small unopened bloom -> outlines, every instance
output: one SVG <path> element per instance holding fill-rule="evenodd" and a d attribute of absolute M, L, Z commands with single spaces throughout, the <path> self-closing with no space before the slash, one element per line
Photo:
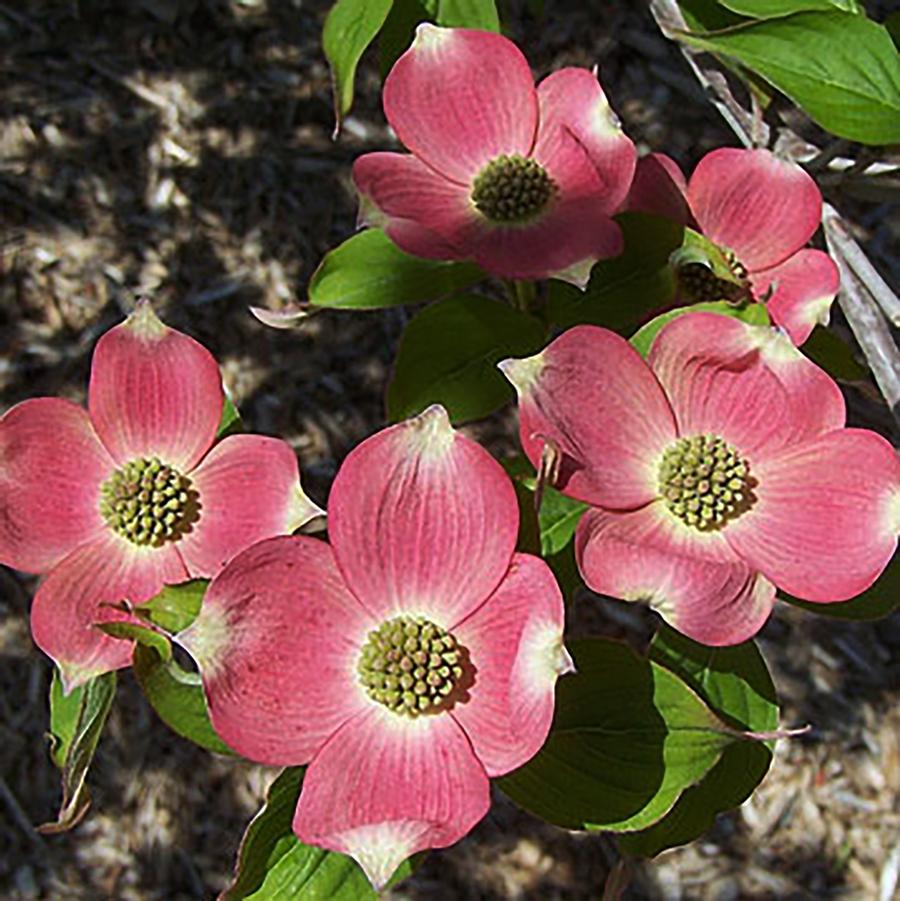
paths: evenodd
<path fill-rule="evenodd" d="M 96 675 L 129 665 L 132 644 L 106 636 L 94 623 L 126 616 L 113 608 L 125 601 L 140 603 L 157 594 L 165 584 L 215 575 L 230 557 L 259 539 L 290 532 L 321 512 L 302 492 L 295 455 L 284 441 L 255 435 L 234 435 L 214 444 L 223 405 L 222 379 L 213 356 L 195 340 L 164 325 L 144 302 L 124 323 L 108 331 L 97 343 L 92 362 L 87 410 L 60 398 L 31 398 L 11 408 L 0 422 L 0 562 L 26 572 L 46 574 L 32 605 L 31 626 L 35 643 L 58 663 L 67 691 Z"/>
<path fill-rule="evenodd" d="M 768 618 L 778 587 L 803 600 L 825 603 L 850 599 L 870 586 L 893 557 L 900 528 L 900 464 L 892 446 L 875 432 L 845 427 L 845 406 L 837 385 L 774 328 L 753 326 L 713 313 L 691 313 L 671 321 L 658 334 L 646 363 L 624 339 L 605 329 L 581 325 L 566 332 L 535 357 L 499 364 L 519 392 L 521 441 L 528 456 L 537 465 L 544 447 L 550 444 L 561 458 L 557 488 L 591 505 L 576 531 L 576 559 L 587 585 L 596 591 L 623 600 L 648 600 L 673 627 L 709 646 L 740 643 L 755 634 Z"/>
<path fill-rule="evenodd" d="M 519 767 L 539 750 L 550 730 L 557 677 L 572 667 L 562 642 L 563 602 L 550 569 L 539 558 L 514 552 L 518 527 L 518 509 L 514 489 L 500 466 L 479 446 L 453 430 L 442 407 L 432 407 L 419 417 L 381 431 L 357 447 L 344 462 L 334 482 L 329 501 L 329 544 L 303 536 L 270 539 L 240 553 L 210 585 L 197 621 L 177 638 L 199 663 L 214 728 L 232 748 L 249 759 L 272 765 L 308 764 L 292 828 L 303 842 L 354 856 L 376 888 L 384 885 L 402 860 L 421 849 L 446 847 L 465 835 L 489 810 L 489 779 Z"/>
<path fill-rule="evenodd" d="M 386 79 L 383 97 L 386 118 L 411 154 L 371 153 L 358 158 L 352 176 L 361 197 L 360 219 L 363 224 L 381 226 L 401 249 L 424 258 L 474 260 L 489 274 L 512 279 L 539 279 L 553 276 L 584 285 L 594 261 L 619 254 L 624 246 L 621 231 L 611 218 L 627 195 L 635 165 L 635 147 L 622 131 L 594 74 L 585 69 L 565 68 L 550 75 L 535 88 L 527 60 L 511 41 L 495 33 L 419 25 L 413 46 L 401 56 Z"/>
<path fill-rule="evenodd" d="M 814 180 L 797 164 L 780 159 L 766 149 L 719 148 L 702 157 L 687 184 L 676 163 L 663 154 L 652 154 L 639 160 L 626 208 L 660 214 L 694 226 L 723 251 L 735 281 L 721 280 L 701 263 L 690 262 L 678 269 L 680 297 L 686 302 L 748 298 L 765 304 L 773 322 L 783 328 L 797 346 L 803 343 L 817 323 L 825 324 L 840 283 L 838 268 L 826 253 L 805 246 L 816 231 L 821 217 L 822 196 Z"/>

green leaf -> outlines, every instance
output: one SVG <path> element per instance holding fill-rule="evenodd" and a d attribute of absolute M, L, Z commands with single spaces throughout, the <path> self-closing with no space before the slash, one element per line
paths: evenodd
<path fill-rule="evenodd" d="M 433 402 L 445 405 L 453 423 L 484 417 L 513 398 L 512 387 L 495 365 L 504 358 L 530 355 L 540 350 L 545 342 L 545 329 L 539 321 L 506 305 L 479 295 L 461 295 L 423 309 L 410 323 L 401 340 L 387 399 L 388 417 L 395 422 L 420 412 Z"/>
<path fill-rule="evenodd" d="M 663 624 L 650 647 L 650 658 L 678 675 L 704 699 L 715 712 L 737 729 L 769 733 L 778 728 L 779 716 L 775 689 L 762 656 L 752 641 L 728 648 L 711 648 L 692 641 Z M 771 751 L 761 742 L 738 742 L 726 748 L 718 762 L 698 784 L 687 789 L 665 817 L 647 829 L 620 838 L 620 847 L 633 855 L 653 856 L 663 850 L 690 842 L 704 833 L 712 824 L 717 814 L 743 803 L 765 776 L 772 758 Z"/>
<path fill-rule="evenodd" d="M 309 299 L 313 305 L 343 309 L 375 309 L 405 304 L 420 303 L 446 297 L 484 278 L 484 274 L 473 264 L 420 259 L 400 251 L 380 229 L 367 229 L 356 234 L 326 255 L 313 275 L 309 287 Z"/>
<path fill-rule="evenodd" d="M 757 19 L 780 17 L 803 11 L 838 11 L 856 14 L 865 12 L 856 0 L 719 0 L 722 5 L 736 13 Z"/>
<path fill-rule="evenodd" d="M 209 584 L 209 579 L 194 579 L 174 585 L 167 585 L 154 597 L 135 608 L 135 613 L 163 629 L 170 634 L 176 634 L 187 628 L 199 614 L 205 592 Z"/>
<path fill-rule="evenodd" d="M 356 68 L 363 53 L 378 33 L 384 23 L 392 5 L 391 0 L 337 0 L 329 12 L 324 25 L 322 40 L 324 52 L 331 68 L 335 115 L 338 129 L 343 118 L 352 106 Z"/>
<path fill-rule="evenodd" d="M 145 696 L 161 720 L 177 734 L 208 750 L 223 754 L 235 754 L 218 736 L 210 723 L 208 709 L 199 673 L 185 671 L 175 659 L 163 660 L 154 648 L 138 644 L 135 648 L 133 658 L 133 670 Z"/>
<path fill-rule="evenodd" d="M 496 32 L 500 32 L 500 21 L 494 0 L 438 0 L 436 20 L 438 24 L 447 27 L 457 27 L 475 29 Z"/>
<path fill-rule="evenodd" d="M 900 607 L 900 555 L 896 554 L 876 582 L 868 589 L 855 598 L 844 602 L 830 603 L 814 603 L 800 600 L 780 590 L 777 597 L 794 605 L 815 614 L 838 619 L 867 621 L 884 618 Z"/>
<path fill-rule="evenodd" d="M 646 828 L 664 817 L 686 789 L 700 781 L 719 760 L 724 750 L 740 737 L 711 712 L 695 692 L 674 674 L 654 662 L 638 658 L 629 648 L 616 642 L 594 639 L 569 643 L 578 672 L 560 680 L 552 731 L 542 750 L 519 770 L 499 780 L 500 787 L 525 809 L 563 828 L 629 831 Z"/>
<path fill-rule="evenodd" d="M 823 127 L 838 136 L 868 144 L 887 144 L 900 142 L 900 58 L 886 28 L 863 16 L 837 12 L 802 12 L 782 18 L 740 24 L 718 32 L 680 34 L 679 39 L 692 46 L 734 59 L 758 74 L 800 106 Z"/>
<path fill-rule="evenodd" d="M 216 435 L 217 441 L 230 435 L 242 432 L 244 429 L 242 420 L 238 411 L 230 398 L 226 395 L 224 399 L 222 414 Z"/>
<path fill-rule="evenodd" d="M 171 642 L 167 637 L 154 629 L 131 622 L 113 621 L 114 622 L 97 623 L 96 627 L 106 634 L 118 639 L 134 641 L 151 648 L 155 649 L 163 660 L 169 660 L 172 656 Z"/>
<path fill-rule="evenodd" d="M 583 292 L 571 285 L 553 280 L 548 285 L 547 315 L 553 324 L 565 329 L 577 324 L 594 324 L 609 328 L 623 334 L 630 334 L 648 314 L 671 303 L 675 294 L 674 274 L 669 262 L 670 254 L 682 245 L 684 231 L 681 226 L 666 218 L 631 212 L 618 215 L 616 220 L 622 229 L 626 248 L 618 257 L 598 262 L 593 269 L 587 289 Z"/>
<path fill-rule="evenodd" d="M 779 713 L 775 688 L 764 660 L 753 640 L 729 647 L 709 647 L 692 640 L 662 623 L 651 645 L 650 658 L 677 675 L 703 698 L 718 715 L 737 729 L 758 732 L 770 732 L 777 729 L 779 724 Z"/>
<path fill-rule="evenodd" d="M 835 378 L 846 381 L 857 381 L 866 378 L 867 372 L 856 360 L 850 347 L 833 332 L 818 324 L 801 348 L 805 355 Z"/>
<path fill-rule="evenodd" d="M 756 303 L 750 303 L 744 306 L 736 306 L 725 301 L 717 301 L 706 303 L 701 303 L 668 311 L 654 318 L 631 337 L 630 342 L 645 358 L 659 331 L 669 322 L 681 316 L 694 312 L 712 312 L 738 319 L 753 325 L 769 325 L 770 321 L 764 305 Z"/>
<path fill-rule="evenodd" d="M 264 805 L 252 819 L 245 832 L 238 850 L 233 881 L 221 896 L 221 901 L 239 901 L 259 889 L 265 879 L 266 874 L 289 849 L 290 843 L 282 840 L 293 838 L 292 822 L 303 779 L 304 769 L 300 767 L 291 767 L 283 770 L 270 785 Z"/>
<path fill-rule="evenodd" d="M 50 693 L 50 750 L 53 761 L 62 772 L 62 800 L 56 821 L 39 826 L 38 831 L 49 835 L 69 830 L 79 823 L 89 809 L 90 797 L 86 782 L 86 777 L 115 696 L 116 676 L 114 672 L 103 674 L 72 690 L 68 695 L 64 695 L 58 671 L 54 670 Z"/>
<path fill-rule="evenodd" d="M 568 497 L 547 485 L 544 490 L 539 516 L 541 547 L 541 552 L 544 557 L 555 555 L 570 543 L 574 535 L 576 527 L 588 505 Z"/>
<path fill-rule="evenodd" d="M 233 884 L 222 894 L 222 901 L 242 901 L 247 898 L 256 901 L 271 901 L 275 899 L 302 898 L 311 901 L 330 899 L 337 901 L 367 901 L 378 897 L 361 869 L 349 856 L 302 844 L 292 831 L 292 821 L 305 769 L 296 767 L 283 770 L 270 787 L 264 805 L 248 826 L 240 846 Z M 419 859 L 418 855 L 401 864 L 387 885 L 394 886 L 411 874 Z"/>

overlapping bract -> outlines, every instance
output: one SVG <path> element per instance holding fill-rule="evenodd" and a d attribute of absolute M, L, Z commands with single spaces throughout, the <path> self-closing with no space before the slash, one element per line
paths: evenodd
<path fill-rule="evenodd" d="M 527 61 L 512 42 L 494 33 L 420 25 L 412 47 L 396 62 L 385 83 L 383 99 L 387 120 L 412 154 L 372 153 L 360 157 L 353 166 L 353 177 L 361 198 L 360 222 L 381 226 L 401 249 L 425 258 L 473 260 L 491 275 L 518 279 L 561 278 L 583 285 L 595 260 L 618 254 L 622 248 L 622 233 L 611 217 L 626 197 L 635 166 L 635 146 L 622 132 L 596 77 L 586 69 L 564 68 L 547 77 L 535 88 Z M 511 157 L 550 178 L 551 196 L 540 209 L 518 221 L 494 221 L 476 206 L 478 178 L 493 161 Z"/>
<path fill-rule="evenodd" d="M 660 330 L 646 364 L 624 339 L 604 329 L 585 325 L 569 330 L 534 357 L 500 364 L 519 392 L 521 443 L 536 466 L 547 445 L 560 454 L 559 489 L 591 505 L 576 534 L 578 565 L 588 585 L 596 591 L 626 600 L 647 600 L 678 630 L 708 645 L 736 644 L 754 635 L 768 618 L 777 586 L 805 600 L 827 603 L 851 598 L 870 586 L 894 555 L 900 525 L 900 464 L 890 443 L 871 431 L 846 428 L 843 396 L 830 377 L 804 357 L 780 332 L 711 313 L 690 313 L 678 318 Z M 706 529 L 695 527 L 669 505 L 660 469 L 667 449 L 676 447 L 679 439 L 703 435 L 723 439 L 745 462 L 749 476 L 735 488 L 742 496 Z"/>
<path fill-rule="evenodd" d="M 814 181 L 799 165 L 780 159 L 766 149 L 718 148 L 702 158 L 687 183 L 676 163 L 664 154 L 652 154 L 639 160 L 626 208 L 665 216 L 696 227 L 725 252 L 739 280 L 745 283 L 755 301 L 764 302 L 773 322 L 785 329 L 795 344 L 803 344 L 817 323 L 827 323 L 830 307 L 841 283 L 836 265 L 826 253 L 805 246 L 818 228 L 822 207 L 822 196 Z"/>
<path fill-rule="evenodd" d="M 309 764 L 294 820 L 294 831 L 303 841 L 353 855 L 376 886 L 384 885 L 400 862 L 419 849 L 448 846 L 469 831 L 489 809 L 488 778 L 507 773 L 536 754 L 551 727 L 556 677 L 572 666 L 562 644 L 563 603 L 550 569 L 538 558 L 514 552 L 518 526 L 518 508 L 513 487 L 499 465 L 479 446 L 452 430 L 443 408 L 432 407 L 419 417 L 380 432 L 357 447 L 344 462 L 334 482 L 329 503 L 330 544 L 305 536 L 270 539 L 243 552 L 211 583 L 197 621 L 178 638 L 199 663 L 215 730 L 241 755 L 267 764 Z M 358 672 L 364 646 L 381 624 L 399 617 L 420 618 L 450 632 L 466 652 L 466 677 L 445 708 L 415 716 L 396 712 L 368 695 Z"/>
<path fill-rule="evenodd" d="M 68 690 L 101 673 L 129 665 L 132 643 L 110 638 L 94 627 L 95 622 L 125 617 L 112 605 L 143 602 L 158 593 L 165 584 L 214 575 L 236 553 L 257 540 L 291 531 L 321 512 L 302 492 L 295 455 L 285 441 L 254 435 L 234 435 L 214 444 L 223 404 L 223 391 L 217 363 L 205 348 L 191 338 L 162 324 L 147 303 L 100 338 L 93 356 L 87 411 L 62 398 L 33 398 L 14 406 L 0 422 L 0 562 L 28 572 L 47 574 L 34 599 L 31 616 L 33 639 L 59 666 Z M 131 462 L 155 459 L 184 478 L 192 515 L 177 524 L 176 534 L 150 542 L 133 516 L 127 522 L 137 542 L 112 525 L 106 502 L 113 482 Z"/>

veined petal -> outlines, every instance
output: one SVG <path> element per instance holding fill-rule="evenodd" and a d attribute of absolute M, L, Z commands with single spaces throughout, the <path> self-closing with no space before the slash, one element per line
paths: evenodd
<path fill-rule="evenodd" d="M 328 544 L 306 536 L 285 536 L 262 541 L 238 555 L 208 587 L 198 619 L 177 638 L 199 664 L 213 726 L 230 747 L 249 759 L 272 765 L 305 764 L 343 723 L 371 705 L 359 683 L 355 668 L 369 629 L 375 625 L 344 584 Z"/>
<path fill-rule="evenodd" d="M 562 455 L 558 478 L 554 484 L 569 495 L 592 504 L 628 509 L 647 503 L 657 494 L 657 458 L 676 437 L 675 420 L 661 387 L 641 357 L 623 338 L 608 330 L 592 326 L 577 326 L 562 334 L 538 355 L 525 359 L 504 361 L 499 366 L 519 393 L 520 435 L 525 453 L 537 468 L 545 445 L 558 450 Z"/>
<path fill-rule="evenodd" d="M 733 251 L 741 263 L 750 270 L 769 268 L 785 260 L 807 243 L 817 229 L 821 214 L 822 198 L 814 180 L 797 164 L 780 159 L 766 149 L 719 148 L 709 153 L 699 162 L 690 179 L 687 192 L 691 210 L 704 235 L 716 243 Z"/>
<path fill-rule="evenodd" d="M 587 69 L 570 67 L 556 71 L 541 81 L 537 89 L 539 105 L 539 123 L 534 155 L 539 160 L 555 158 L 559 152 L 555 146 L 564 134 L 574 136 L 586 151 L 602 185 L 602 191 L 596 202 L 605 213 L 612 215 L 620 206 L 627 194 L 635 171 L 636 151 L 633 143 L 622 131 L 618 118 L 613 112 L 601 86 L 595 75 Z"/>
<path fill-rule="evenodd" d="M 0 562 L 26 572 L 45 573 L 77 546 L 97 535 L 105 526 L 99 511 L 99 491 L 101 483 L 113 471 L 114 463 L 96 435 L 85 410 L 66 400 L 55 398 L 34 398 L 14 406 L 0 420 Z"/>
<path fill-rule="evenodd" d="M 191 469 L 211 446 L 219 424 L 224 397 L 218 365 L 208 350 L 190 337 L 166 326 L 157 318 L 149 304 L 144 302 L 121 324 L 109 330 L 98 341 L 93 356 L 88 401 L 90 415 L 98 435 L 117 463 L 121 464 L 137 457 L 154 455 L 182 472 Z"/>
<path fill-rule="evenodd" d="M 306 773 L 293 824 L 294 831 L 303 842 L 354 856 L 376 889 L 382 889 L 398 865 L 417 850 L 448 847 L 469 832 L 489 809 L 489 782 L 464 733 L 453 717 L 445 714 L 408 718 L 383 709 L 373 709 L 344 724 L 315 756 Z"/>
<path fill-rule="evenodd" d="M 681 436 L 715 433 L 733 445 L 751 463 L 751 475 L 758 460 L 777 451 L 844 425 L 845 409 L 842 395 L 834 380 L 796 349 L 787 336 L 769 327 L 752 326 L 719 314 L 702 312 L 682 315 L 665 326 L 658 334 L 647 359 L 673 405 Z"/>
<path fill-rule="evenodd" d="M 425 23 L 418 26 L 412 47 L 398 59 L 385 81 L 383 96 L 385 115 L 403 144 L 431 168 L 463 184 L 468 184 L 487 162 L 501 154 L 528 154 L 533 144 L 538 118 L 537 97 L 528 63 L 515 44 L 500 35 L 482 31 L 438 27 Z"/>
<path fill-rule="evenodd" d="M 623 206 L 624 210 L 648 213 L 671 219 L 686 226 L 691 220 L 690 210 L 685 196 L 686 188 L 686 180 L 678 164 L 670 157 L 661 153 L 652 153 L 638 159 L 634 177 L 629 193 Z"/>
<path fill-rule="evenodd" d="M 472 244 L 484 229 L 483 220 L 471 204 L 468 188 L 439 174 L 415 157 L 407 154 L 380 152 L 362 155 L 353 165 L 353 180 L 361 196 L 360 223 L 382 227 L 401 249 L 419 256 L 441 259 L 450 258 L 464 259 L 472 255 Z"/>
<path fill-rule="evenodd" d="M 99 674 L 130 665 L 133 642 L 108 637 L 93 625 L 98 622 L 127 619 L 127 615 L 110 607 L 125 600 L 137 605 L 157 594 L 165 584 L 182 582 L 189 577 L 172 544 L 160 548 L 136 547 L 108 530 L 87 543 L 79 546 L 50 571 L 36 592 L 31 611 L 31 630 L 36 644 L 57 663 L 66 678 L 67 691 Z"/>
<path fill-rule="evenodd" d="M 840 287 L 840 274 L 833 260 L 824 252 L 813 249 L 802 249 L 778 266 L 751 273 L 752 286 L 755 297 L 765 303 L 772 321 L 787 331 L 795 345 L 799 346 L 805 342 L 816 324 L 827 324 L 832 303 Z"/>
<path fill-rule="evenodd" d="M 476 754 L 490 777 L 500 776 L 522 765 L 538 751 L 547 737 L 553 716 L 555 683 L 560 674 L 572 671 L 573 665 L 563 645 L 564 604 L 553 574 L 543 561 L 531 555 L 516 554 L 507 576 L 489 599 L 452 632 L 468 651 L 475 670 L 475 680 L 465 701 L 454 706 L 452 713 L 468 735 Z"/>
<path fill-rule="evenodd" d="M 435 405 L 417 417 L 384 430 L 364 441 L 346 458 L 333 484 L 329 501 L 329 532 L 339 567 L 353 592 L 378 620 L 401 614 L 420 614 L 447 629 L 481 604 L 497 587 L 510 565 L 518 531 L 518 508 L 512 484 L 497 462 L 480 446 L 452 429 L 444 409 Z"/>
<path fill-rule="evenodd" d="M 700 533 L 679 522 L 657 501 L 640 510 L 624 513 L 589 510 L 579 524 L 576 536 L 576 551 L 579 569 L 588 586 L 599 593 L 629 601 L 647 601 L 669 624 L 694 640 L 713 646 L 738 644 L 756 634 L 769 616 L 775 597 L 774 586 L 738 558 L 727 546 L 721 534 Z"/>
<path fill-rule="evenodd" d="M 531 222 L 507 225 L 490 223 L 482 218 L 482 232 L 473 243 L 475 260 L 482 268 L 498 277 L 535 280 L 555 276 L 582 286 L 586 284 L 593 261 L 618 255 L 624 247 L 621 229 L 610 217 L 605 204 L 605 188 L 585 150 L 571 134 L 558 128 L 555 140 L 546 144 L 535 157 L 545 168 L 557 187 L 556 195 L 545 210 Z"/>
<path fill-rule="evenodd" d="M 890 560 L 897 546 L 898 525 L 894 504 L 900 490 L 900 463 L 892 446 L 876 433 L 859 429 L 842 429 L 816 438 L 764 462 L 757 470 L 756 504 L 723 531 L 729 544 L 750 565 L 760 570 L 779 587 L 800 598 L 820 602 L 842 601 L 853 597 L 872 585 Z"/>
<path fill-rule="evenodd" d="M 193 487 L 199 494 L 199 518 L 177 546 L 192 577 L 213 577 L 237 553 L 263 539 L 290 533 L 324 511 L 306 497 L 301 487 L 296 456 L 290 446 L 282 440 L 258 435 L 239 434 L 227 437 L 217 444 L 189 476 Z"/>

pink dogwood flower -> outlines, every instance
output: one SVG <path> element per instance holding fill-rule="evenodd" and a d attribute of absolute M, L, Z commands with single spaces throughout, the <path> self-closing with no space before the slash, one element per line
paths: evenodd
<path fill-rule="evenodd" d="M 687 183 L 676 163 L 664 154 L 652 154 L 640 160 L 625 208 L 659 214 L 694 226 L 722 249 L 738 285 L 718 278 L 701 263 L 691 263 L 679 268 L 679 293 L 690 302 L 748 297 L 765 304 L 773 322 L 783 328 L 797 345 L 804 343 L 817 323 L 827 324 L 831 304 L 839 289 L 840 277 L 836 265 L 825 252 L 805 247 L 820 223 L 822 196 L 814 180 L 799 166 L 763 149 L 720 148 L 704 155 Z"/>
<path fill-rule="evenodd" d="M 714 313 L 689 313 L 666 324 L 653 343 L 647 362 L 620 336 L 599 327 L 581 326 L 567 331 L 536 356 L 499 364 L 519 392 L 521 440 L 527 455 L 537 465 L 546 444 L 560 455 L 557 488 L 591 506 L 576 530 L 576 556 L 585 582 L 595 591 L 621 599 L 649 601 L 668 623 L 692 638 L 709 645 L 733 645 L 754 636 L 769 616 L 778 587 L 803 600 L 825 603 L 850 599 L 870 586 L 893 557 L 900 528 L 900 464 L 890 443 L 871 431 L 845 427 L 845 406 L 834 380 L 804 357 L 777 328 L 756 327 Z"/>
<path fill-rule="evenodd" d="M 352 175 L 361 198 L 360 223 L 381 226 L 400 249 L 425 258 L 475 261 L 489 274 L 512 279 L 540 279 L 552 276 L 583 285 L 595 260 L 618 255 L 624 246 L 621 231 L 611 218 L 627 195 L 635 167 L 635 147 L 623 133 L 594 74 L 583 68 L 564 68 L 545 78 L 536 88 L 526 59 L 511 41 L 494 33 L 437 27 L 426 23 L 419 26 L 412 47 L 399 58 L 386 79 L 383 95 L 385 116 L 411 155 L 382 152 L 366 154 L 355 162 Z"/>
<path fill-rule="evenodd" d="M 540 750 L 551 724 L 556 678 L 573 666 L 562 644 L 564 605 L 551 571 L 540 558 L 514 552 L 519 522 L 514 489 L 500 466 L 481 447 L 453 430 L 443 408 L 435 405 L 416 418 L 383 430 L 362 443 L 346 458 L 333 484 L 329 502 L 329 544 L 305 536 L 276 538 L 258 544 L 237 556 L 210 585 L 197 621 L 177 638 L 199 663 L 214 728 L 230 746 L 249 759 L 272 765 L 309 764 L 292 826 L 303 842 L 354 856 L 376 888 L 384 885 L 402 860 L 419 850 L 449 846 L 468 832 L 489 809 L 489 779 L 517 768 Z"/>
<path fill-rule="evenodd" d="M 67 691 L 94 676 L 129 665 L 133 643 L 111 638 L 93 626 L 96 622 L 127 617 L 110 606 L 125 600 L 138 604 L 157 594 L 165 584 L 215 575 L 229 558 L 257 540 L 291 531 L 321 512 L 302 492 L 295 455 L 285 441 L 254 435 L 234 435 L 214 444 L 224 402 L 220 372 L 212 355 L 193 339 L 164 325 L 144 302 L 126 321 L 100 337 L 93 354 L 87 410 L 62 398 L 31 398 L 9 409 L 0 422 L 0 562 L 26 572 L 47 574 L 34 597 L 30 622 L 35 643 L 57 662 Z"/>

